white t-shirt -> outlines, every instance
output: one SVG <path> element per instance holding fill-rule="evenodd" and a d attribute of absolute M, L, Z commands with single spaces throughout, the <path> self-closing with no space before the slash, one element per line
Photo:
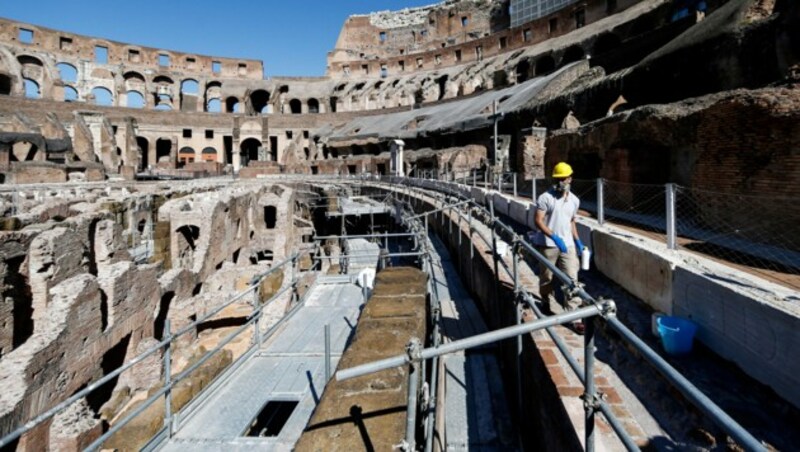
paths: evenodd
<path fill-rule="evenodd" d="M 565 196 L 556 199 L 557 193 L 552 188 L 538 197 L 537 204 L 537 209 L 544 212 L 544 222 L 554 235 L 558 235 L 564 242 L 568 248 L 574 248 L 574 242 L 572 234 L 572 221 L 576 217 L 580 204 L 579 198 L 570 192 Z M 539 246 L 556 247 L 555 243 L 541 231 L 537 229 L 533 237 L 534 244 Z"/>

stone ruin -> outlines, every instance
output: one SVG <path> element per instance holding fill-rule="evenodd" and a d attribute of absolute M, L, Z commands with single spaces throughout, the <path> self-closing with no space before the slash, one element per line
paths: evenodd
<path fill-rule="evenodd" d="M 451 1 L 429 7 L 348 17 L 329 57 L 326 77 L 264 79 L 262 62 L 184 53 L 98 39 L 4 19 L 0 20 L 0 211 L 3 215 L 0 239 L 0 431 L 7 432 L 53 406 L 163 339 L 167 319 L 176 331 L 246 286 L 250 278 L 296 251 L 308 250 L 306 239 L 314 233 L 308 191 L 321 189 L 294 183 L 261 183 L 263 175 L 389 175 L 392 142 L 405 141 L 404 174 L 456 180 L 494 167 L 500 154 L 493 144 L 493 104 L 503 113 L 498 125 L 508 164 L 521 186 L 543 176 L 557 161 L 569 160 L 583 179 L 599 177 L 630 183 L 678 183 L 728 193 L 760 192 L 795 198 L 800 194 L 799 15 L 798 2 L 757 0 L 708 1 L 708 11 L 674 20 L 674 2 L 657 0 L 588 1 L 511 29 L 507 1 Z M 83 447 L 138 402 L 163 378 L 159 356 L 155 356 L 23 437 L 17 450 L 69 450 Z M 241 324 L 250 300 L 225 312 L 220 321 L 199 329 L 175 351 L 175 373 L 190 364 L 200 351 L 214 346 L 219 331 Z M 235 342 L 198 377 L 181 388 L 180 399 L 186 402 L 243 349 Z M 278 276 L 263 287 L 262 300 L 288 283 Z M 153 433 L 149 425 L 134 425 L 124 438 L 140 438 Z M 129 447 L 121 436 L 117 448 Z"/>

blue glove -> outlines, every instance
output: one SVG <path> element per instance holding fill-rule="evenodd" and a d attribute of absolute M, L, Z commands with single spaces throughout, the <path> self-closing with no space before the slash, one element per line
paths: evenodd
<path fill-rule="evenodd" d="M 582 254 L 584 247 L 584 246 L 580 239 L 575 239 L 574 243 L 575 243 L 577 250 L 577 254 L 580 256 Z"/>
<path fill-rule="evenodd" d="M 567 252 L 567 247 L 564 241 L 557 235 L 553 234 L 550 238 L 555 243 L 558 248 L 560 252 L 565 253 Z"/>

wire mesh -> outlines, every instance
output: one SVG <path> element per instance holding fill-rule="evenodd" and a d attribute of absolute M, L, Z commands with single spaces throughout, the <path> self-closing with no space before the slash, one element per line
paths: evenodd
<path fill-rule="evenodd" d="M 591 214 L 596 218 L 597 216 L 597 180 L 581 180 L 573 179 L 571 186 L 571 192 L 579 198 L 580 202 L 580 209 Z"/>
<path fill-rule="evenodd" d="M 606 221 L 634 227 L 660 237 L 661 241 L 665 239 L 666 223 L 666 214 L 665 187 L 661 185 L 629 184 L 604 180 L 604 213 Z"/>
<path fill-rule="evenodd" d="M 727 194 L 682 187 L 678 187 L 676 195 L 676 225 L 679 248 L 700 253 L 745 267 L 748 271 L 800 290 L 800 208 L 795 199 L 766 196 Z"/>

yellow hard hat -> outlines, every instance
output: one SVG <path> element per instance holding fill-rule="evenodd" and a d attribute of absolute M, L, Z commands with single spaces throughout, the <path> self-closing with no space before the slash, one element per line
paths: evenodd
<path fill-rule="evenodd" d="M 559 162 L 554 168 L 552 176 L 554 178 L 566 178 L 572 175 L 573 171 L 570 165 L 564 162 Z"/>

